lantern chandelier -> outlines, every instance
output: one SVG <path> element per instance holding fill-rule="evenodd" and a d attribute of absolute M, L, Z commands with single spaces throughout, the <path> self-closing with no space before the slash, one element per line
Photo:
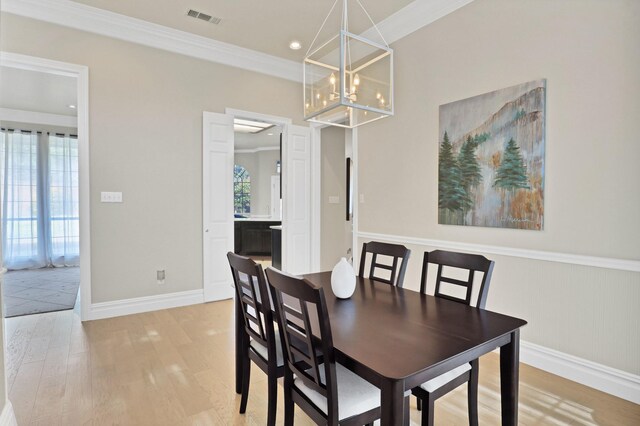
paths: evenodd
<path fill-rule="evenodd" d="M 342 14 L 339 33 L 314 49 L 315 43 L 335 8 L 339 0 L 335 0 L 333 5 L 308 50 L 303 63 L 304 75 L 304 120 L 348 128 L 353 128 L 394 114 L 393 105 L 393 52 L 360 1 L 355 0 L 374 27 L 359 35 L 349 32 L 348 11 L 348 0 L 342 0 Z M 375 42 L 364 37 L 370 33 L 379 35 L 381 42 Z"/>

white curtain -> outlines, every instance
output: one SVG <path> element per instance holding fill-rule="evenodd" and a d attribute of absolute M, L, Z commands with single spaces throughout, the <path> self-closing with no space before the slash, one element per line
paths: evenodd
<path fill-rule="evenodd" d="M 0 172 L 2 211 L 2 241 L 4 264 L 8 269 L 19 269 L 49 266 L 74 266 L 79 264 L 79 245 L 77 139 L 67 136 L 40 134 L 34 132 L 4 131 L 0 131 Z"/>
<path fill-rule="evenodd" d="M 76 137 L 60 135 L 50 135 L 48 147 L 48 166 L 49 188 L 44 217 L 48 222 L 48 232 L 46 236 L 47 246 L 47 255 L 50 263 L 56 266 L 74 266 L 79 265 L 79 197 L 78 174 L 78 142 Z"/>

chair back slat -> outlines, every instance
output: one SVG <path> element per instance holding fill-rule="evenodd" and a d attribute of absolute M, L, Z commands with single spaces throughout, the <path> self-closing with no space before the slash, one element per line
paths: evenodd
<path fill-rule="evenodd" d="M 494 265 L 494 262 L 480 255 L 452 252 L 440 250 L 436 250 L 431 252 L 424 252 L 422 271 L 421 286 L 420 291 L 426 294 L 428 265 L 433 264 L 438 265 L 434 296 L 443 298 L 470 305 L 473 289 L 475 274 L 477 271 L 483 273 L 476 303 L 476 307 L 484 309 L 486 302 L 488 291 Z M 442 292 L 441 283 L 452 284 L 456 286 L 464 288 L 464 297 L 460 297 Z M 455 269 L 467 271 L 467 279 L 464 280 L 444 275 L 444 267 L 457 268 Z"/>
<path fill-rule="evenodd" d="M 248 258 L 229 252 L 227 255 L 231 269 L 237 298 L 242 314 L 245 329 L 248 335 L 269 349 L 269 354 L 275 347 L 274 340 L 275 334 L 269 294 L 261 265 Z"/>
<path fill-rule="evenodd" d="M 410 254 L 410 250 L 401 245 L 391 244 L 373 241 L 363 244 L 359 269 L 359 276 L 364 277 L 365 268 L 367 253 L 371 253 L 371 261 L 369 271 L 369 278 L 402 288 L 405 272 Z M 392 258 L 391 264 L 387 264 L 378 262 L 378 255 L 386 256 Z M 379 274 L 380 270 L 389 271 L 389 277 L 387 278 Z"/>
<path fill-rule="evenodd" d="M 287 370 L 284 374 L 293 374 L 309 387 L 327 398 L 328 404 L 329 416 L 337 415 L 337 387 L 332 336 L 323 289 L 304 279 L 288 275 L 270 267 L 265 270 L 274 306 L 284 348 L 285 363 Z M 312 328 L 315 323 L 319 326 L 315 335 Z M 321 369 L 324 369 L 325 380 L 323 382 Z"/>

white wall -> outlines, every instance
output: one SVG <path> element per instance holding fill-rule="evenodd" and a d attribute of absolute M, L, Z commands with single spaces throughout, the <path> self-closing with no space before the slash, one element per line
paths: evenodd
<path fill-rule="evenodd" d="M 640 133 L 640 50 L 640 1 L 560 0 L 477 0 L 394 44 L 396 115 L 359 128 L 359 190 L 366 199 L 360 206 L 359 231 L 363 232 L 573 254 L 640 260 L 640 145 L 637 140 Z M 547 78 L 547 131 L 546 135 L 545 230 L 529 231 L 439 225 L 437 216 L 438 138 L 438 109 L 439 105 L 540 78 Z M 504 256 L 488 255 L 497 262 L 486 308 L 525 318 L 530 323 L 521 331 L 523 340 L 635 374 L 640 373 L 640 273 Z M 422 251 L 434 247 L 410 245 L 413 250 L 405 285 L 417 290 Z"/>
<path fill-rule="evenodd" d="M 223 112 L 226 107 L 292 118 L 295 124 L 302 124 L 300 84 L 288 81 L 46 23 L 2 13 L 0 29 L 0 50 L 89 66 L 89 120 L 91 184 L 92 303 L 103 302 L 202 288 L 202 158 L 202 111 Z M 104 204 L 99 201 L 100 191 L 123 191 L 123 204 Z M 154 273 L 158 269 L 166 269 L 166 285 L 158 287 Z"/>

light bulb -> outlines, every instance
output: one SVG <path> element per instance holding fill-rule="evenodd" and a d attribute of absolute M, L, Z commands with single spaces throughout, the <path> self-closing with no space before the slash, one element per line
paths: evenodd
<path fill-rule="evenodd" d="M 336 83 L 336 78 L 334 74 L 335 73 L 332 73 L 329 80 L 332 85 Z"/>
<path fill-rule="evenodd" d="M 308 109 L 310 106 L 310 104 L 308 103 L 306 103 L 305 107 Z"/>
<path fill-rule="evenodd" d="M 355 93 L 356 92 L 356 88 L 355 86 L 351 86 L 351 93 Z"/>
<path fill-rule="evenodd" d="M 381 99 L 381 94 L 378 92 L 376 95 L 377 100 L 378 99 Z"/>
<path fill-rule="evenodd" d="M 320 99 L 320 93 L 317 93 L 316 95 L 316 99 Z"/>
<path fill-rule="evenodd" d="M 323 100 L 323 106 L 326 106 L 327 105 L 327 101 L 325 100 Z"/>
<path fill-rule="evenodd" d="M 355 74 L 354 80 L 353 82 L 355 86 L 358 86 L 360 83 L 360 79 L 358 74 Z"/>

